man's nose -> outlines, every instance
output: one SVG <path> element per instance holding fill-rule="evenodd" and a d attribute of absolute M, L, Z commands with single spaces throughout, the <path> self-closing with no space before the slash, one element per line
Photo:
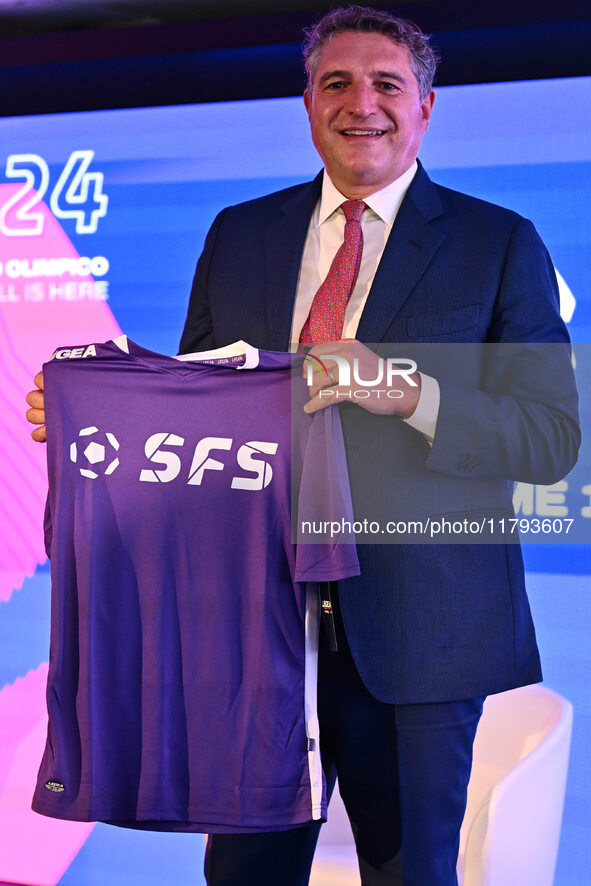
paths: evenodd
<path fill-rule="evenodd" d="M 360 117 L 366 117 L 376 112 L 377 106 L 377 97 L 372 85 L 368 83 L 361 82 L 353 85 L 348 91 L 347 98 L 347 105 L 346 110 L 353 115 Z"/>

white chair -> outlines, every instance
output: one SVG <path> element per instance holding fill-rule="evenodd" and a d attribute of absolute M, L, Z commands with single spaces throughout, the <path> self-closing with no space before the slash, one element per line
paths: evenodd
<path fill-rule="evenodd" d="M 461 831 L 458 873 L 460 886 L 552 886 L 558 850 L 572 727 L 572 706 L 567 700 L 546 687 L 530 686 L 492 696 L 487 699 L 474 746 L 474 761 L 465 816 Z M 340 796 L 336 790 L 329 809 L 329 819 L 322 829 L 309 886 L 359 886 L 360 880 L 350 828 Z"/>
<path fill-rule="evenodd" d="M 488 697 L 476 740 L 473 773 L 469 787 L 467 808 L 461 834 L 459 869 L 463 886 L 552 886 L 558 851 L 572 728 L 572 705 L 565 699 L 546 687 L 531 686 Z"/>

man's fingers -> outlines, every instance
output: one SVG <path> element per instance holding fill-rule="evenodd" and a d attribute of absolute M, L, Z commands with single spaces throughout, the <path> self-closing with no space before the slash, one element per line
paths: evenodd
<path fill-rule="evenodd" d="M 42 427 L 37 427 L 31 434 L 32 439 L 36 442 L 46 442 L 46 430 L 44 425 L 40 426 Z"/>
<path fill-rule="evenodd" d="M 313 398 L 318 395 L 320 391 L 335 387 L 337 383 L 337 379 L 333 376 L 327 376 L 323 374 L 322 375 L 314 378 L 313 383 L 309 388 L 310 397 Z"/>
<path fill-rule="evenodd" d="M 304 407 L 304 411 L 309 414 L 314 413 L 333 404 L 338 402 L 338 393 L 342 394 L 348 389 L 335 386 L 321 389 Z"/>
<path fill-rule="evenodd" d="M 35 390 L 29 392 L 26 397 L 26 401 L 28 405 L 32 407 L 36 410 L 43 410 L 44 406 L 44 396 L 41 390 Z"/>
<path fill-rule="evenodd" d="M 44 394 L 43 396 L 44 383 L 43 372 L 41 371 L 35 375 L 34 382 L 37 386 L 37 389 L 29 392 L 26 396 L 26 402 L 31 407 L 26 413 L 26 419 L 31 423 L 39 426 L 34 429 L 31 434 L 33 440 L 37 442 L 46 442 L 46 437 L 44 403 Z"/>
<path fill-rule="evenodd" d="M 352 347 L 360 343 L 355 339 L 340 339 L 331 342 L 327 342 L 313 345 L 308 352 L 309 355 L 313 356 L 331 353 L 339 354 L 344 350 L 346 354 L 353 353 Z"/>
<path fill-rule="evenodd" d="M 27 403 L 32 406 L 26 413 L 26 419 L 31 423 L 38 426 L 31 433 L 32 439 L 37 442 L 46 442 L 45 415 L 43 407 L 43 395 L 41 391 L 31 391 L 27 396 Z"/>
<path fill-rule="evenodd" d="M 326 377 L 328 373 L 332 370 L 335 375 L 338 371 L 338 367 L 336 362 L 332 359 L 322 360 L 311 356 L 307 356 L 302 365 L 302 373 L 304 377 L 307 377 L 311 371 L 314 376 L 322 376 Z"/>
<path fill-rule="evenodd" d="M 43 425 L 45 422 L 45 414 L 43 409 L 36 408 L 32 408 L 26 411 L 26 417 L 29 422 L 36 425 Z"/>
<path fill-rule="evenodd" d="M 321 389 L 332 386 L 338 383 L 338 364 L 333 360 L 325 360 L 320 364 L 319 360 L 307 365 L 304 361 L 303 374 L 306 379 L 310 380 L 309 389 L 312 397 Z"/>

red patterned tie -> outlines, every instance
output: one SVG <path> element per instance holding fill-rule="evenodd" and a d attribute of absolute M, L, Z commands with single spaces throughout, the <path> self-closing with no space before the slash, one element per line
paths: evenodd
<path fill-rule="evenodd" d="M 313 344 L 341 339 L 346 307 L 358 275 L 363 247 L 363 235 L 361 227 L 361 217 L 366 205 L 360 201 L 351 200 L 343 203 L 342 207 L 346 220 L 344 231 L 344 241 L 335 255 L 327 276 L 314 297 L 309 315 L 301 331 L 300 342 Z"/>

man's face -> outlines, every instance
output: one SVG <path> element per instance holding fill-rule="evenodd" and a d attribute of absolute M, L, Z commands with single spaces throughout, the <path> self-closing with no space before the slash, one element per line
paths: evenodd
<path fill-rule="evenodd" d="M 344 195 L 352 199 L 361 199 L 391 183 L 409 168 L 417 157 L 422 137 L 427 128 L 434 99 L 433 91 L 421 102 L 417 81 L 410 67 L 410 51 L 383 34 L 348 31 L 334 36 L 322 47 L 312 85 L 304 92 L 304 100 L 310 121 L 312 138 L 333 182 Z"/>

